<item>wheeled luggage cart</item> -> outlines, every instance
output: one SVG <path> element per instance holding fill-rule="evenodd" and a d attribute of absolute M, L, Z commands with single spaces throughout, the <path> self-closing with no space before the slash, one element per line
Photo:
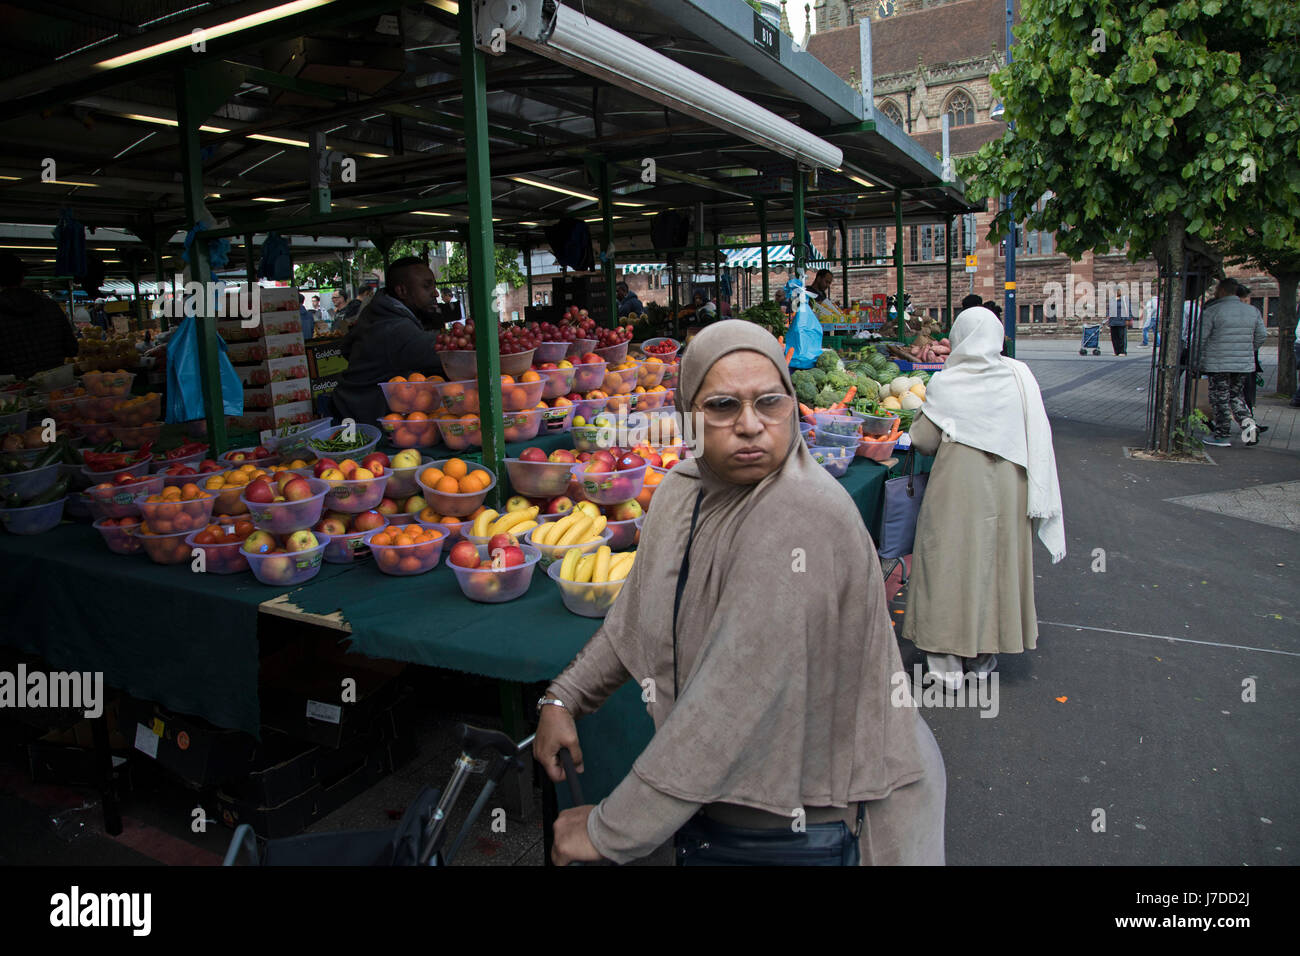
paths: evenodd
<path fill-rule="evenodd" d="M 242 856 L 253 866 L 445 866 L 453 861 L 469 832 L 506 773 L 530 766 L 533 734 L 517 744 L 503 733 L 460 724 L 456 729 L 462 750 L 445 791 L 430 787 L 421 790 L 396 827 L 369 831 L 322 832 L 260 842 L 250 826 L 242 823 L 236 830 L 222 865 L 233 867 Z M 471 774 L 486 774 L 486 781 L 460 830 L 445 851 L 449 815 Z"/>
<path fill-rule="evenodd" d="M 1094 356 L 1100 355 L 1100 325 L 1082 326 L 1082 338 L 1081 347 L 1079 350 L 1079 355 L 1086 355 L 1090 348 Z"/>

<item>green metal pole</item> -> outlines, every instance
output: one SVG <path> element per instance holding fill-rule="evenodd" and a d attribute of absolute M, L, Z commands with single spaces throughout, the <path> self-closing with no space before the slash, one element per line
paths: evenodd
<path fill-rule="evenodd" d="M 719 310 L 719 315 L 721 307 L 720 298 L 721 298 L 720 291 L 721 287 L 720 282 L 721 275 L 720 258 L 720 250 L 718 247 L 718 241 L 719 233 L 715 230 L 712 234 L 714 249 L 714 263 L 713 274 L 714 278 L 715 304 Z"/>
<path fill-rule="evenodd" d="M 190 227 L 197 225 L 204 213 L 204 191 L 198 127 L 206 119 L 207 111 L 203 109 L 203 81 L 197 68 L 187 67 L 179 70 L 177 76 L 177 114 L 186 220 Z M 210 453 L 213 458 L 227 450 L 227 433 L 221 384 L 216 320 L 209 297 L 205 291 L 196 313 L 199 348 L 199 368 Z M 197 238 L 189 249 L 192 278 L 206 289 L 210 287 L 211 275 L 207 242 Z"/>
<path fill-rule="evenodd" d="M 608 164 L 602 160 L 599 164 L 600 201 L 602 220 L 602 253 L 608 253 L 613 247 L 613 204 L 611 183 Z M 608 324 L 611 328 L 618 325 L 618 309 L 616 288 L 615 264 L 612 256 L 602 260 L 608 313 Z"/>
<path fill-rule="evenodd" d="M 498 484 L 489 497 L 495 507 L 508 496 L 508 480 L 504 470 L 503 407 L 501 390 L 498 333 L 498 315 L 491 309 L 492 291 L 496 283 L 490 164 L 486 102 L 486 57 L 475 45 L 472 4 L 465 3 L 460 6 L 460 49 L 465 125 L 467 207 L 469 216 L 467 240 L 469 315 L 475 322 L 475 347 L 477 354 L 477 379 L 486 387 L 480 388 L 480 413 L 484 464 L 498 476 Z"/>
<path fill-rule="evenodd" d="M 527 298 L 526 307 L 531 307 L 533 303 L 533 279 L 531 263 L 531 247 L 526 243 L 523 248 L 523 255 L 525 262 L 527 293 Z"/>
<path fill-rule="evenodd" d="M 902 197 L 902 189 L 895 190 L 894 204 L 896 233 L 895 253 L 896 283 L 896 304 L 895 309 L 897 321 L 897 334 L 901 342 L 904 335 L 904 281 L 903 248 Z"/>
<path fill-rule="evenodd" d="M 769 287 L 768 234 L 765 200 L 760 198 L 756 201 L 760 230 L 760 247 L 763 301 L 770 300 Z"/>
<path fill-rule="evenodd" d="M 950 331 L 953 319 L 952 310 L 952 251 L 954 243 L 952 230 L 954 221 L 953 217 L 949 217 L 946 227 L 945 237 L 946 277 L 946 317 L 945 326 Z"/>
<path fill-rule="evenodd" d="M 842 218 L 838 223 L 841 242 L 842 281 L 844 292 L 844 307 L 848 307 L 850 303 L 849 284 L 849 248 L 847 226 Z"/>
<path fill-rule="evenodd" d="M 803 174 L 796 164 L 794 171 L 793 188 L 793 234 L 794 270 L 797 277 L 803 279 L 806 270 L 807 252 L 804 241 L 807 230 L 806 224 L 805 193 L 806 186 Z"/>

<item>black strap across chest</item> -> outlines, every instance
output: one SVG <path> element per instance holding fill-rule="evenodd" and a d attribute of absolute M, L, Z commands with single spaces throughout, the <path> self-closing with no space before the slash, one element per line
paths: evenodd
<path fill-rule="evenodd" d="M 690 529 L 677 580 L 674 603 L 672 628 L 673 650 L 674 702 L 679 698 L 678 662 L 678 643 L 677 620 L 681 602 L 690 569 L 690 554 L 702 502 L 703 492 L 702 487 L 697 494 L 692 514 Z"/>

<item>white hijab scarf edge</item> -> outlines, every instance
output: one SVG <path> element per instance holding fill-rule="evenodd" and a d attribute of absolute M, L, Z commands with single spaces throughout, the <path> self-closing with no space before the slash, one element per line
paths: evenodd
<path fill-rule="evenodd" d="M 1062 504 L 1050 426 L 1037 382 L 1025 363 L 1000 355 L 1004 334 L 1002 324 L 990 310 L 974 306 L 957 315 L 950 337 L 953 347 L 943 370 L 932 377 L 922 411 L 944 434 L 944 440 L 956 441 L 999 456 L 1025 468 L 1029 484 L 1027 517 L 1033 520 L 1037 536 L 1051 554 L 1054 565 L 1066 555 Z"/>

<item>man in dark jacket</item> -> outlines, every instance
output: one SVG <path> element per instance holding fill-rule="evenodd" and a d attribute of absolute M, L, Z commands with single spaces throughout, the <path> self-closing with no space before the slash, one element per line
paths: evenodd
<path fill-rule="evenodd" d="M 350 418 L 359 423 L 375 424 L 388 408 L 379 384 L 399 375 L 406 376 L 416 371 L 427 372 L 439 363 L 434 347 L 437 336 L 423 329 L 422 317 L 434 310 L 436 293 L 435 276 L 425 261 L 416 257 L 404 257 L 394 262 L 387 268 L 385 289 L 377 293 L 342 341 L 340 349 L 349 363 L 332 395 L 334 414 L 341 418 Z"/>
<path fill-rule="evenodd" d="M 1209 399 L 1213 412 L 1213 434 L 1203 440 L 1205 444 L 1221 447 L 1230 447 L 1230 430 L 1233 418 L 1241 425 L 1243 443 L 1253 446 L 1258 440 L 1258 427 L 1244 398 L 1245 377 L 1255 375 L 1255 352 L 1266 340 L 1266 330 L 1260 312 L 1237 298 L 1237 281 L 1226 277 L 1218 283 L 1214 300 L 1206 306 L 1201 317 L 1200 340 L 1201 367 L 1209 379 Z"/>
<path fill-rule="evenodd" d="M 645 308 L 638 296 L 632 292 L 626 282 L 619 282 L 616 287 L 616 293 L 618 301 L 618 317 L 623 318 L 634 313 L 639 315 L 645 313 Z"/>
<path fill-rule="evenodd" d="M 0 374 L 11 374 L 21 378 L 61 365 L 65 358 L 76 356 L 78 345 L 70 320 L 61 308 L 46 296 L 22 287 L 25 270 L 22 262 L 11 253 L 4 253 L 0 258 Z"/>

